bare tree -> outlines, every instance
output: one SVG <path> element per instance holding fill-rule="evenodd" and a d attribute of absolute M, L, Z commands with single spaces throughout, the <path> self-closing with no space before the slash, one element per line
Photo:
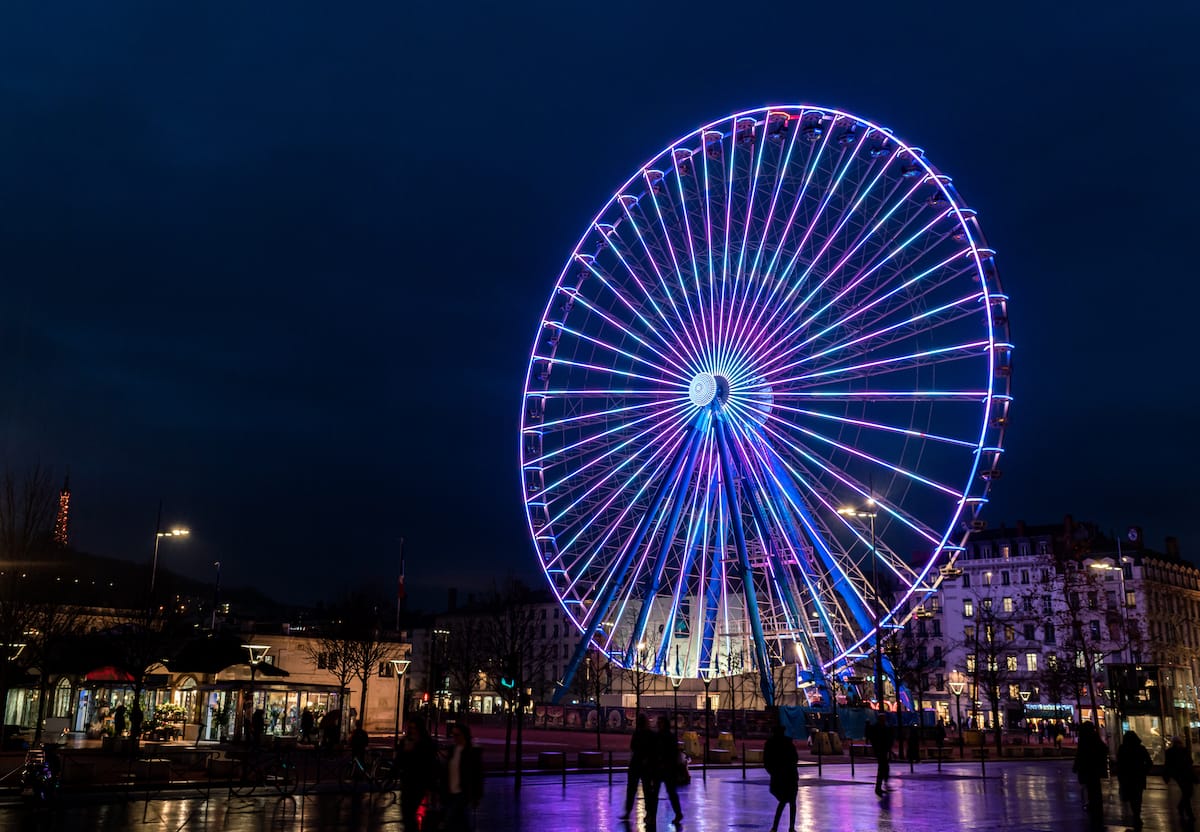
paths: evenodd
<path fill-rule="evenodd" d="M 37 666 L 40 670 L 37 697 L 37 715 L 34 742 L 41 742 L 51 675 L 60 670 L 64 654 L 72 642 L 83 635 L 87 622 L 86 616 L 77 608 L 48 600 L 32 607 L 26 633 L 27 645 L 24 655 L 29 664 Z"/>
<path fill-rule="evenodd" d="M 481 688 L 481 675 L 485 671 L 488 656 L 485 643 L 486 632 L 483 621 L 474 616 L 464 616 L 447 623 L 449 634 L 446 642 L 444 661 L 447 676 L 450 680 L 451 690 L 460 697 L 463 710 L 469 711 L 473 693 Z"/>
<path fill-rule="evenodd" d="M 339 706 L 344 711 L 350 682 L 356 674 L 358 655 L 353 642 L 335 630 L 325 632 L 316 640 L 306 640 L 301 647 L 312 665 L 319 670 L 324 670 L 336 680 L 339 688 Z M 343 734 L 347 728 L 346 720 L 342 720 Z"/>
<path fill-rule="evenodd" d="M 55 515 L 55 493 L 48 470 L 39 465 L 19 473 L 7 467 L 0 477 L 0 649 L 5 653 L 0 659 L 0 714 L 6 710 L 8 694 L 12 681 L 10 674 L 14 663 L 7 660 L 26 643 L 33 603 L 23 585 L 30 570 L 38 567 L 42 556 L 51 549 L 53 519 Z"/>

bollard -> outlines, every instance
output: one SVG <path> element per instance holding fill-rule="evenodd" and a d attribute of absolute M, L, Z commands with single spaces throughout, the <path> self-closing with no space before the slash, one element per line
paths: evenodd
<path fill-rule="evenodd" d="M 608 780 L 610 788 L 613 786 L 613 752 L 610 750 L 608 753 Z"/>
<path fill-rule="evenodd" d="M 562 768 L 562 786 L 564 794 L 565 794 L 567 787 L 567 764 L 565 754 L 564 756 Z"/>
<path fill-rule="evenodd" d="M 937 753 L 937 770 L 940 774 L 942 770 L 942 758 L 943 754 L 942 751 L 942 747 L 939 745 Z"/>
<path fill-rule="evenodd" d="M 981 778 L 986 779 L 986 758 L 988 749 L 985 745 L 981 745 L 980 751 L 981 767 Z"/>
<path fill-rule="evenodd" d="M 742 778 L 744 782 L 747 779 L 746 766 L 746 755 L 745 744 L 743 741 L 743 752 L 741 758 Z"/>
<path fill-rule="evenodd" d="M 855 768 L 854 745 L 851 740 L 849 752 L 851 773 L 852 778 L 856 777 L 855 776 Z"/>
<path fill-rule="evenodd" d="M 818 736 L 817 745 L 818 771 L 818 778 L 822 777 L 822 771 L 823 773 L 822 764 L 823 760 L 822 747 L 823 744 Z"/>

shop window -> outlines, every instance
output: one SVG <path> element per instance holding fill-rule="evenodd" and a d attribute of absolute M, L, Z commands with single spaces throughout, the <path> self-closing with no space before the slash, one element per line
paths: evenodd
<path fill-rule="evenodd" d="M 54 691 L 54 697 L 52 709 L 52 715 L 55 717 L 65 718 L 70 716 L 72 695 L 72 686 L 70 680 L 64 677 L 59 680 Z"/>

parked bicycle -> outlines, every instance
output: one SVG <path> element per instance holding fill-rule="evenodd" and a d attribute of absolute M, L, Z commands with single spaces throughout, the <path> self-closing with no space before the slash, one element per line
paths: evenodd
<path fill-rule="evenodd" d="M 339 786 L 342 790 L 353 790 L 361 787 L 369 791 L 395 791 L 398 787 L 397 778 L 398 772 L 391 756 L 378 752 L 371 752 L 365 761 L 352 756 L 340 762 L 337 769 Z"/>
<path fill-rule="evenodd" d="M 61 763 L 55 744 L 48 744 L 37 748 L 31 748 L 27 751 L 22 772 L 21 790 L 22 796 L 33 803 L 46 804 L 56 800 L 61 784 Z"/>

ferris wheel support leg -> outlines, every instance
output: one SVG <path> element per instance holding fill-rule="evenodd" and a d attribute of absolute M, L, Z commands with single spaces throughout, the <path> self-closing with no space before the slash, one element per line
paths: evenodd
<path fill-rule="evenodd" d="M 774 706 L 774 684 L 769 662 L 748 554 L 744 529 L 734 484 L 735 471 L 732 452 L 730 448 L 725 414 L 718 411 L 715 425 L 721 461 L 722 477 L 727 501 L 731 508 L 729 512 L 739 559 L 739 565 L 748 617 L 751 627 L 763 698 L 768 707 Z"/>
<path fill-rule="evenodd" d="M 652 524 L 669 489 L 669 484 L 676 479 L 683 464 L 688 457 L 689 448 L 699 440 L 701 420 L 698 420 L 688 437 L 677 451 L 669 473 L 663 484 L 659 489 L 649 510 L 642 516 L 635 538 L 622 557 L 620 562 L 605 590 L 593 608 L 590 620 L 563 675 L 562 680 L 552 699 L 553 704 L 558 704 L 566 694 L 575 675 L 612 604 L 619 587 L 623 585 L 626 575 Z"/>
<path fill-rule="evenodd" d="M 701 544 L 701 534 L 699 529 L 694 529 L 689 541 L 686 556 L 680 571 L 684 574 L 689 574 Z M 661 641 L 656 659 L 655 667 L 660 668 L 666 663 L 671 642 L 671 638 L 667 637 Z M 678 596 L 675 596 L 664 629 L 664 633 L 673 633 L 678 615 Z M 675 668 L 672 675 L 681 675 L 679 663 L 678 650 L 676 656 Z M 680 594 L 687 591 L 687 587 L 682 585 L 677 591 Z M 688 656 L 690 662 L 690 650 Z"/>
<path fill-rule="evenodd" d="M 632 651 L 642 642 L 655 597 L 661 583 L 661 579 L 676 531 L 688 488 L 691 482 L 700 448 L 703 444 L 702 434 L 706 432 L 711 418 L 711 411 L 704 410 L 698 417 L 693 434 L 689 441 L 686 464 L 680 471 L 677 486 L 673 489 L 676 496 L 653 571 L 643 593 L 643 600 L 627 650 Z M 664 627 L 664 644 L 669 642 L 671 635 L 670 628 Z M 671 491 L 673 480 L 668 480 L 663 487 L 663 493 Z M 657 673 L 661 669 L 656 653 L 656 660 L 652 670 Z"/>
<path fill-rule="evenodd" d="M 700 653 L 698 663 L 698 674 L 702 676 L 711 672 L 711 656 L 714 637 L 719 594 L 722 583 L 722 561 L 720 554 L 726 540 L 725 517 L 729 512 L 723 508 L 723 491 L 718 487 L 714 495 L 715 511 L 717 519 L 717 534 L 712 554 L 702 614 Z M 719 478 L 714 471 L 713 480 Z"/>

